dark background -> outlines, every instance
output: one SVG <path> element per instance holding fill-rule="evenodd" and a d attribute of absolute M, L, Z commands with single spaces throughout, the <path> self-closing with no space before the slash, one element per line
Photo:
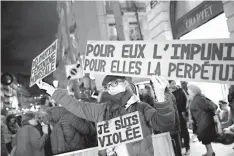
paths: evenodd
<path fill-rule="evenodd" d="M 59 18 L 57 11 L 57 2 L 53 1 L 1 1 L 1 69 L 2 73 L 7 72 L 13 73 L 17 78 L 19 83 L 23 85 L 28 89 L 31 94 L 40 94 L 41 92 L 35 85 L 29 89 L 29 84 L 31 69 L 32 60 L 52 43 L 56 39 L 56 35 L 58 31 Z M 53 78 L 52 74 L 45 79 L 51 82 Z"/>

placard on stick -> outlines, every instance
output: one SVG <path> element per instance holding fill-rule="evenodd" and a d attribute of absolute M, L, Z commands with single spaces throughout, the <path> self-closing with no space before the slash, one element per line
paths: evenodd
<path fill-rule="evenodd" d="M 99 150 L 106 149 L 106 148 L 115 147 L 121 144 L 124 144 L 133 142 L 138 141 L 143 139 L 142 127 L 140 121 L 139 114 L 137 111 L 132 113 L 124 115 L 121 117 L 114 118 L 108 121 L 109 122 L 104 121 L 97 123 L 98 144 Z"/>
<path fill-rule="evenodd" d="M 56 70 L 56 66 L 57 48 L 57 44 L 58 40 L 55 40 L 51 45 L 35 58 L 33 59 L 32 64 L 31 72 L 30 83 L 30 87 L 31 87 L 39 80 L 44 78 L 49 75 Z"/>

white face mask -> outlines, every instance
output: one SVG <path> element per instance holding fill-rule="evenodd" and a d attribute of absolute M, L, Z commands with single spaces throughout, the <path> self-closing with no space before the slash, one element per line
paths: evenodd
<path fill-rule="evenodd" d="M 126 87 L 122 86 L 123 85 L 119 85 L 115 87 L 111 87 L 108 89 L 108 93 L 111 95 L 115 95 L 119 93 L 124 92 L 126 91 Z"/>

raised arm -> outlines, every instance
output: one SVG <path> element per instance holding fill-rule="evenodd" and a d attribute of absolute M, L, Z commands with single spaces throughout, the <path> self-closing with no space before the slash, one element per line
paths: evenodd
<path fill-rule="evenodd" d="M 88 102 L 85 102 L 79 101 L 69 95 L 68 94 L 67 90 L 59 89 L 58 89 L 53 93 L 52 98 L 59 104 L 60 104 L 70 112 L 79 117 L 90 121 L 97 122 L 103 119 L 103 115 L 106 108 L 106 104 L 100 104 Z"/>

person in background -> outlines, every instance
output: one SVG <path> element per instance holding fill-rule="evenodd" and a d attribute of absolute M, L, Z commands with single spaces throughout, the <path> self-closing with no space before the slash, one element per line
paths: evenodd
<path fill-rule="evenodd" d="M 229 105 L 231 109 L 231 121 L 233 126 L 234 124 L 234 85 L 231 85 L 229 89 L 228 99 Z M 234 150 L 234 147 L 233 148 Z"/>
<path fill-rule="evenodd" d="M 188 118 L 187 105 L 187 97 L 185 91 L 177 86 L 176 87 L 176 82 L 174 80 L 170 80 L 169 82 L 170 86 L 169 88 L 171 92 L 172 92 L 175 97 L 178 110 L 180 121 L 181 134 L 181 138 L 182 138 L 184 142 L 184 146 L 186 150 L 185 155 L 189 155 L 190 153 L 190 138 L 187 125 Z"/>
<path fill-rule="evenodd" d="M 6 144 L 6 138 L 9 137 L 10 141 L 12 136 L 12 135 L 8 129 L 6 123 L 6 118 L 3 113 L 2 115 L 1 113 L 1 156 L 8 156 L 8 150 Z M 4 103 L 3 105 L 4 96 L 2 92 L 0 93 L 1 95 L 1 112 L 4 108 Z"/>
<path fill-rule="evenodd" d="M 12 149 L 12 140 L 14 139 L 15 135 L 16 134 L 12 134 L 8 128 L 7 124 L 6 123 L 6 117 L 3 115 L 1 115 L 1 130 L 4 136 L 6 146 L 8 153 L 10 153 Z"/>
<path fill-rule="evenodd" d="M 229 89 L 228 99 L 229 105 L 231 109 L 231 116 L 232 124 L 234 124 L 234 85 L 231 85 Z"/>
<path fill-rule="evenodd" d="M 152 90 L 149 85 L 145 85 L 145 88 L 143 90 L 142 95 L 140 99 L 142 101 L 148 104 L 152 107 L 154 106 L 154 99 L 153 99 L 151 91 L 152 91 Z"/>
<path fill-rule="evenodd" d="M 229 107 L 227 102 L 223 100 L 220 100 L 219 102 L 219 106 L 221 111 L 219 113 L 220 121 L 222 125 L 222 128 L 226 128 L 230 126 L 231 126 L 232 122 L 231 124 L 231 114 L 230 107 Z"/>
<path fill-rule="evenodd" d="M 6 123 L 10 132 L 13 134 L 16 134 L 18 129 L 20 128 L 18 124 L 17 123 L 16 116 L 13 114 L 9 115 L 8 115 L 6 119 Z"/>
<path fill-rule="evenodd" d="M 102 84 L 109 96 L 105 96 L 109 102 L 100 104 L 93 103 L 81 102 L 69 96 L 67 90 L 57 89 L 54 88 L 48 84 L 41 81 L 37 82 L 38 87 L 47 91 L 52 97 L 56 102 L 61 104 L 69 111 L 74 114 L 78 117 L 83 118 L 90 121 L 96 122 L 107 121 L 116 117 L 138 111 L 140 115 L 140 119 L 144 138 L 140 141 L 135 142 L 124 145 L 128 149 L 132 152 L 130 156 L 139 156 L 137 155 L 152 156 L 154 153 L 152 142 L 152 130 L 159 130 L 157 125 L 158 121 L 157 111 L 153 108 L 144 102 L 140 102 L 139 98 L 130 91 L 130 88 L 128 91 L 128 83 L 125 77 L 119 76 L 107 75 L 104 79 Z M 165 84 L 166 80 L 161 77 L 156 76 L 157 80 L 161 82 L 156 85 L 157 91 L 162 95 L 158 97 L 158 101 L 164 104 L 168 104 L 168 101 L 165 101 L 165 97 L 164 94 L 166 85 Z M 106 155 L 107 150 L 99 151 L 99 155 Z M 116 153 L 118 153 L 118 149 L 123 149 L 119 146 L 116 148 L 111 148 L 117 150 Z"/>
<path fill-rule="evenodd" d="M 92 136 L 97 137 L 93 135 L 96 134 L 96 130 L 94 125 L 92 125 L 87 121 L 83 119 L 77 117 L 73 114 L 67 111 L 65 108 L 61 107 L 52 107 L 51 109 L 47 111 L 48 115 L 49 121 L 53 128 L 51 134 L 51 139 L 52 153 L 55 154 L 59 154 L 72 151 L 84 149 L 86 148 L 88 143 L 86 139 L 86 136 Z"/>
<path fill-rule="evenodd" d="M 48 136 L 48 126 L 44 125 L 42 128 L 43 134 L 41 137 L 40 133 L 35 127 L 38 123 L 38 122 L 34 113 L 32 112 L 26 112 L 22 117 L 22 126 L 18 131 L 16 135 L 16 147 L 15 156 L 45 156 L 44 149 L 45 142 Z"/>
<path fill-rule="evenodd" d="M 203 96 L 201 90 L 198 86 L 190 84 L 188 87 L 188 92 L 191 100 L 190 109 L 193 121 L 196 128 L 195 131 L 198 137 L 199 141 L 201 141 L 203 145 L 205 145 L 207 151 L 208 152 L 202 156 L 215 156 L 214 150 L 213 149 L 211 143 L 216 140 L 217 136 L 215 125 L 215 122 L 213 118 L 214 115 L 212 111 L 207 103 L 206 99 L 204 95 Z"/>

